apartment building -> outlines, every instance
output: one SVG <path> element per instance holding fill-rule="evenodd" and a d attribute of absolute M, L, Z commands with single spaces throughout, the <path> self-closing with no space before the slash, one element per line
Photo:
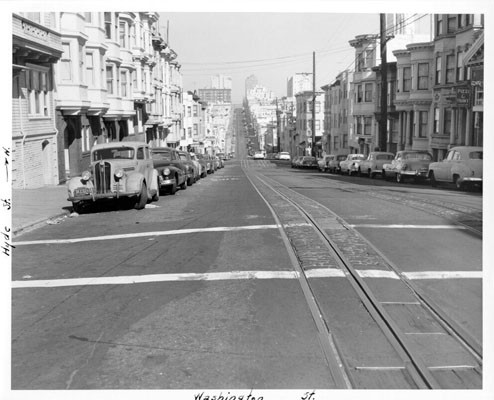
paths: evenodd
<path fill-rule="evenodd" d="M 33 188 L 49 184 L 59 184 L 61 177 L 61 173 L 58 162 L 63 143 L 56 128 L 54 67 L 62 55 L 62 43 L 56 13 L 52 12 L 43 13 L 39 12 L 31 13 L 12 13 L 12 146 L 11 150 L 12 162 L 12 188 Z"/>
<path fill-rule="evenodd" d="M 311 155 L 312 151 L 312 146 L 316 147 L 316 154 L 319 155 L 322 153 L 322 138 L 324 130 L 324 92 L 319 92 L 306 91 L 295 94 L 296 102 L 296 126 L 295 141 L 297 148 L 297 155 Z M 315 141 L 313 145 L 313 136 L 312 132 L 313 128 L 312 121 L 313 107 L 315 107 L 315 131 L 314 133 Z"/>

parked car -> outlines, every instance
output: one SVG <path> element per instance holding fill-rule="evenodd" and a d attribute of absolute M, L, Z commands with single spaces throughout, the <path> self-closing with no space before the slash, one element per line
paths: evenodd
<path fill-rule="evenodd" d="M 293 158 L 292 157 L 291 163 L 291 167 L 294 168 L 298 168 L 298 164 L 302 157 L 301 156 L 297 156 Z"/>
<path fill-rule="evenodd" d="M 318 159 L 318 168 L 321 172 L 325 172 L 328 170 L 328 166 L 331 159 L 334 159 L 334 155 L 324 155 L 322 158 Z"/>
<path fill-rule="evenodd" d="M 217 156 L 213 156 L 213 158 L 215 162 L 217 169 L 220 169 L 224 167 L 224 163 L 222 159 L 221 158 Z"/>
<path fill-rule="evenodd" d="M 200 177 L 203 178 L 207 176 L 208 172 L 208 162 L 204 159 L 200 157 L 201 155 L 199 154 L 191 153 L 191 156 L 192 160 L 198 162 L 201 168 L 201 170 Z"/>
<path fill-rule="evenodd" d="M 301 168 L 310 169 L 317 169 L 318 167 L 318 162 L 316 157 L 310 156 L 303 156 L 300 161 L 299 166 Z"/>
<path fill-rule="evenodd" d="M 181 160 L 186 166 L 186 175 L 187 185 L 190 186 L 197 181 L 200 177 L 200 172 L 197 168 L 196 164 L 193 161 L 190 155 L 191 154 L 186 151 L 178 151 L 179 156 Z"/>
<path fill-rule="evenodd" d="M 214 163 L 212 161 L 209 155 L 207 154 L 196 154 L 196 158 L 197 157 L 200 163 L 201 161 L 204 165 L 206 169 L 206 173 L 205 177 L 208 174 L 214 173 L 215 171 Z"/>
<path fill-rule="evenodd" d="M 263 152 L 260 152 L 258 151 L 254 153 L 254 159 L 265 159 L 265 156 Z"/>
<path fill-rule="evenodd" d="M 159 200 L 158 174 L 153 164 L 148 145 L 142 142 L 113 142 L 94 145 L 90 153 L 90 163 L 89 170 L 83 172 L 81 176 L 72 177 L 67 183 L 68 193 L 68 201 L 72 202 L 73 210 L 79 213 L 83 211 L 85 207 L 105 200 L 112 200 L 125 201 L 138 209 L 143 209 L 150 199 L 155 201 Z"/>
<path fill-rule="evenodd" d="M 279 155 L 279 159 L 282 160 L 290 160 L 290 154 L 287 152 L 280 152 Z"/>
<path fill-rule="evenodd" d="M 358 164 L 365 159 L 365 155 L 358 153 L 360 154 L 349 154 L 346 159 L 340 162 L 340 173 L 348 173 L 348 175 L 352 175 L 352 174 L 357 172 L 358 170 Z"/>
<path fill-rule="evenodd" d="M 194 165 L 195 172 L 197 171 L 197 180 L 203 177 L 206 172 L 205 171 L 205 167 L 200 163 L 195 154 L 196 153 L 189 153 L 190 158 L 192 162 Z"/>
<path fill-rule="evenodd" d="M 188 169 L 185 163 L 181 160 L 179 152 L 175 149 L 167 147 L 158 147 L 151 150 L 154 166 L 158 172 L 160 190 L 166 191 L 173 195 L 176 193 L 178 187 L 184 191 L 187 187 L 187 181 Z"/>
<path fill-rule="evenodd" d="M 415 180 L 423 179 L 427 178 L 429 165 L 432 161 L 432 156 L 428 151 L 414 150 L 408 151 L 398 151 L 391 163 L 386 163 L 383 165 L 382 176 L 386 179 L 395 179 L 399 183 L 403 183 L 406 177 L 411 177 Z"/>
<path fill-rule="evenodd" d="M 438 182 L 449 182 L 455 184 L 458 189 L 462 189 L 469 186 L 477 186 L 482 187 L 483 177 L 483 148 L 470 146 L 458 146 L 450 149 L 445 157 L 442 161 L 429 164 L 428 176 L 432 185 L 437 186 Z"/>
<path fill-rule="evenodd" d="M 358 173 L 360 175 L 366 175 L 370 177 L 370 178 L 374 178 L 376 174 L 382 174 L 383 165 L 391 162 L 394 158 L 394 154 L 387 152 L 371 152 L 366 159 L 360 162 Z"/>
<path fill-rule="evenodd" d="M 334 155 L 334 159 L 331 159 L 328 164 L 328 171 L 332 173 L 340 173 L 340 162 L 346 160 L 346 159 L 348 155 L 346 154 L 340 154 L 338 155 Z"/>

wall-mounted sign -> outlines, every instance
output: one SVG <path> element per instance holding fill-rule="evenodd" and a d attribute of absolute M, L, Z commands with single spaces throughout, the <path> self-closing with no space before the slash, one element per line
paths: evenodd
<path fill-rule="evenodd" d="M 471 92 L 470 88 L 456 88 L 456 101 L 458 105 L 463 105 L 468 106 L 470 103 Z"/>

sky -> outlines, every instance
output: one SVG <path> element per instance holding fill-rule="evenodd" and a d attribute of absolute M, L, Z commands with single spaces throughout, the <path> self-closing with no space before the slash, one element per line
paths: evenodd
<path fill-rule="evenodd" d="M 258 78 L 258 82 L 274 92 L 277 97 L 286 96 L 286 86 L 288 78 L 299 72 L 313 72 L 313 51 L 316 59 L 316 88 L 332 82 L 338 73 L 354 65 L 354 50 L 349 44 L 349 40 L 360 34 L 379 34 L 379 13 L 360 14 L 342 13 L 315 13 L 245 12 L 173 13 L 161 12 L 160 29 L 166 37 L 167 32 L 170 46 L 178 55 L 177 60 L 182 66 L 184 89 L 189 90 L 210 87 L 212 75 L 220 74 L 233 77 L 232 92 L 233 101 L 237 103 L 241 102 L 244 94 L 246 78 L 253 74 Z"/>

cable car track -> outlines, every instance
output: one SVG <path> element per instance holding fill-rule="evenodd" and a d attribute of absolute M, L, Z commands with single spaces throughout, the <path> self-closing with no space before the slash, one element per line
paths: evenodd
<path fill-rule="evenodd" d="M 375 258 L 381 258 L 380 263 L 395 273 L 399 280 L 413 295 L 422 312 L 427 312 L 430 317 L 441 326 L 450 341 L 455 342 L 451 346 L 456 350 L 460 348 L 467 353 L 471 362 L 466 368 L 472 371 L 466 376 L 473 377 L 472 387 L 477 387 L 482 375 L 482 347 L 472 336 L 435 304 L 394 265 L 381 254 L 376 248 L 330 210 L 318 203 L 290 189 L 271 178 L 252 173 L 257 179 L 255 185 L 253 179 L 249 178 L 271 209 L 296 256 L 302 280 L 308 289 L 304 291 L 307 299 L 314 298 L 316 310 L 312 310 L 315 319 L 320 318 L 324 321 L 315 324 L 326 327 L 327 333 L 332 339 L 331 348 L 337 352 L 333 361 L 328 363 L 332 368 L 332 376 L 339 376 L 339 382 L 350 382 L 350 387 L 358 387 L 353 376 L 354 372 L 347 364 L 338 344 L 341 338 L 334 338 L 330 329 L 331 322 L 326 319 L 312 290 L 310 280 L 307 274 L 310 269 L 307 264 L 293 231 L 286 228 L 294 217 L 295 210 L 316 233 L 347 279 L 374 320 L 403 361 L 403 365 L 417 388 L 441 389 L 446 388 L 457 388 L 456 375 L 461 373 L 461 366 L 453 367 L 442 375 L 436 372 L 442 368 L 424 363 L 423 354 L 412 345 L 408 336 L 389 314 L 385 305 L 380 303 L 366 281 L 361 275 L 361 271 L 353 265 L 352 254 L 341 249 L 341 237 L 339 243 L 327 228 L 329 224 L 340 224 L 340 234 L 351 235 L 373 251 Z M 466 377 L 459 377 L 460 382 Z"/>

